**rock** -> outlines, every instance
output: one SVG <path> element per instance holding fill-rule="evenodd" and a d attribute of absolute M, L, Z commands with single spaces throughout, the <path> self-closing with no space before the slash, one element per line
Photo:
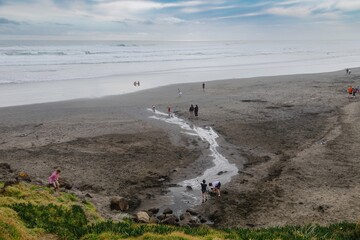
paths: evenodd
<path fill-rule="evenodd" d="M 152 209 L 148 209 L 148 213 L 149 212 L 156 215 L 159 211 L 159 208 L 150 208 Z"/>
<path fill-rule="evenodd" d="M 37 178 L 31 182 L 34 183 L 34 184 L 44 186 L 48 184 L 48 182 L 45 182 L 43 179 Z"/>
<path fill-rule="evenodd" d="M 221 171 L 217 173 L 217 175 L 221 175 L 227 172 L 228 171 Z"/>
<path fill-rule="evenodd" d="M 158 224 L 160 222 L 158 218 L 157 219 L 156 215 L 154 215 L 150 217 L 149 223 Z"/>
<path fill-rule="evenodd" d="M 169 208 L 167 208 L 163 210 L 163 214 L 172 214 L 173 212 L 174 211 Z"/>
<path fill-rule="evenodd" d="M 246 223 L 246 227 L 247 226 L 251 228 L 253 228 L 257 225 L 250 223 Z"/>
<path fill-rule="evenodd" d="M 195 216 L 199 215 L 197 214 L 199 213 L 191 209 L 187 209 L 186 212 L 190 213 L 191 215 Z"/>
<path fill-rule="evenodd" d="M 149 223 L 150 219 L 150 218 L 147 212 L 143 211 L 139 211 L 141 212 L 136 213 L 136 218 L 138 222 L 145 223 Z"/>
<path fill-rule="evenodd" d="M 186 190 L 193 190 L 192 186 L 186 186 Z"/>
<path fill-rule="evenodd" d="M 9 181 L 6 181 L 4 184 L 3 188 L 7 188 L 6 187 L 14 185 L 19 184 L 19 181 L 17 180 L 13 180 Z"/>
<path fill-rule="evenodd" d="M 180 219 L 181 221 L 185 220 L 190 221 L 191 219 L 191 214 L 189 212 L 185 212 L 185 213 L 180 215 Z"/>
<path fill-rule="evenodd" d="M 71 190 L 73 186 L 68 180 L 64 178 L 60 178 L 59 181 L 60 187 L 63 188 L 68 189 L 66 190 Z"/>
<path fill-rule="evenodd" d="M 159 220 L 160 221 L 164 220 L 166 217 L 167 216 L 163 214 L 161 215 L 160 215 L 157 217 Z"/>
<path fill-rule="evenodd" d="M 207 221 L 207 219 L 202 216 L 199 216 L 198 218 L 201 223 L 206 223 Z"/>
<path fill-rule="evenodd" d="M 18 175 L 18 180 L 21 181 L 31 182 L 30 176 L 25 172 L 20 172 Z"/>
<path fill-rule="evenodd" d="M 173 215 L 168 215 L 165 219 L 161 221 L 161 223 L 171 225 L 177 225 L 178 223 L 177 224 L 178 220 L 177 217 Z"/>
<path fill-rule="evenodd" d="M 111 198 L 110 202 L 110 206 L 111 210 L 115 210 L 126 211 L 129 209 L 129 205 L 127 200 L 125 198 L 119 197 L 115 197 Z"/>
<path fill-rule="evenodd" d="M 188 227 L 190 226 L 190 222 L 192 219 L 191 214 L 189 213 L 184 213 L 186 214 L 182 214 L 180 217 L 180 220 L 179 225 L 182 226 L 188 226 Z"/>
<path fill-rule="evenodd" d="M 85 197 L 89 198 L 93 198 L 91 194 L 87 193 L 86 192 Z"/>
<path fill-rule="evenodd" d="M 321 205 L 319 206 L 315 209 L 321 213 L 325 213 L 326 210 L 330 208 L 330 206 L 326 205 Z"/>
<path fill-rule="evenodd" d="M 133 211 L 140 206 L 141 202 L 141 201 L 138 197 L 134 196 L 132 196 L 129 200 L 128 198 L 129 210 L 129 211 Z"/>

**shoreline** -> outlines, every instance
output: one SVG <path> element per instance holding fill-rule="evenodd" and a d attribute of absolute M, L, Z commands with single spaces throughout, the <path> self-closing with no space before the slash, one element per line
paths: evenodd
<path fill-rule="evenodd" d="M 269 72 L 265 74 L 258 73 L 249 69 L 249 71 L 241 70 L 243 77 L 239 78 L 234 76 L 224 77 L 217 77 L 217 79 L 209 79 L 209 75 L 193 72 L 191 77 L 181 74 L 173 80 L 175 82 L 168 85 L 167 79 L 172 76 L 158 75 L 158 81 L 152 83 L 152 78 L 157 77 L 152 75 L 142 76 L 133 75 L 125 76 L 100 77 L 71 80 L 42 81 L 36 82 L 27 82 L 16 84 L 0 84 L 0 95 L 4 99 L 0 99 L 0 109 L 9 107 L 24 106 L 35 104 L 42 104 L 62 102 L 94 100 L 111 97 L 120 96 L 131 94 L 138 94 L 145 91 L 163 87 L 169 87 L 176 85 L 207 82 L 229 81 L 233 80 L 240 81 L 242 80 L 247 81 L 251 79 L 262 78 L 282 77 L 307 74 L 326 74 L 338 72 L 345 70 L 339 67 L 340 70 L 330 71 L 330 66 L 322 71 L 310 71 L 306 72 L 292 69 L 278 74 Z M 133 82 L 138 80 L 143 77 L 140 87 L 134 87 Z M 360 67 L 355 67 L 352 70 L 357 72 Z M 184 81 L 184 79 L 190 79 L 190 81 Z M 224 72 L 220 70 L 218 73 Z"/>
<path fill-rule="evenodd" d="M 350 209 L 360 209 L 358 196 L 354 196 L 360 185 L 358 177 L 358 163 L 347 153 L 340 149 L 355 148 L 359 134 L 357 100 L 347 98 L 346 87 L 350 84 L 359 85 L 359 69 L 352 69 L 352 76 L 347 76 L 341 71 L 328 73 L 295 75 L 211 81 L 207 83 L 204 93 L 199 83 L 180 84 L 161 87 L 131 94 L 92 99 L 88 99 L 0 108 L 1 125 L 0 148 L 0 163 L 8 163 L 17 171 L 25 171 L 34 179 L 44 181 L 53 168 L 61 167 L 64 177 L 82 195 L 90 194 L 94 196 L 92 200 L 106 217 L 117 218 L 108 208 L 107 200 L 113 196 L 130 197 L 135 207 L 141 201 L 145 202 L 167 193 L 170 184 L 199 175 L 205 170 L 202 162 L 207 159 L 203 155 L 207 150 L 206 144 L 195 137 L 184 137 L 177 127 L 170 126 L 148 118 L 152 114 L 147 109 L 153 104 L 164 113 L 169 105 L 178 109 L 178 116 L 199 127 L 210 126 L 220 135 L 218 150 L 228 158 L 230 163 L 239 166 L 246 157 L 245 170 L 232 178 L 231 182 L 222 187 L 224 192 L 220 201 L 212 199 L 197 208 L 218 226 L 267 226 L 291 223 L 299 224 L 333 222 L 339 219 L 357 221 L 359 217 Z M 199 104 L 199 118 L 188 119 L 189 103 Z M 344 128 L 332 138 L 327 135 L 340 127 Z M 176 91 L 179 86 L 184 94 L 179 98 Z M 353 129 L 345 130 L 349 121 Z M 341 204 L 336 203 L 336 197 L 341 198 Z M 330 161 L 331 171 L 327 170 Z M 312 161 L 315 155 L 317 162 Z"/>

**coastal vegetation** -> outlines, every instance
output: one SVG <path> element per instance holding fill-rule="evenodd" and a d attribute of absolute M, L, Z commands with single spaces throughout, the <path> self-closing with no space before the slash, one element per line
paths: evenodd
<path fill-rule="evenodd" d="M 215 229 L 205 225 L 194 228 L 155 224 L 144 224 L 136 223 L 129 219 L 119 222 L 103 219 L 90 202 L 80 199 L 72 194 L 64 192 L 55 195 L 53 190 L 47 187 L 21 182 L 21 183 L 9 186 L 0 195 L 0 240 L 19 239 L 81 239 L 85 240 L 106 239 L 168 239 L 177 240 L 212 239 L 269 240 L 287 240 L 291 239 L 298 240 L 360 240 L 360 225 L 355 223 L 341 223 L 324 226 L 313 225 L 301 226 L 290 226 L 266 228 L 249 228 Z M 5 183 L 0 183 L 2 189 Z"/>

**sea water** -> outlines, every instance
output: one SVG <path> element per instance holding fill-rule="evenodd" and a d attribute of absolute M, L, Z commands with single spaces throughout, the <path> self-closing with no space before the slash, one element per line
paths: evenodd
<path fill-rule="evenodd" d="M 360 66 L 360 45 L 354 41 L 241 41 L 201 42 L 103 41 L 0 41 L 0 107 L 49 102 L 82 98 L 93 98 L 128 93 L 140 90 L 177 83 L 198 82 L 226 79 L 304 73 L 312 73 L 332 71 Z M 140 87 L 134 87 L 133 81 L 140 81 Z"/>

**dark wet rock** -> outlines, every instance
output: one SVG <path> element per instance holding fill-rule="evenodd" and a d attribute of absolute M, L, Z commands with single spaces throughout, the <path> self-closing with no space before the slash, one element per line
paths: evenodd
<path fill-rule="evenodd" d="M 152 214 L 157 214 L 159 212 L 159 208 L 150 208 L 152 209 L 148 209 L 148 213 L 149 212 Z"/>
<path fill-rule="evenodd" d="M 250 223 L 246 223 L 246 227 L 247 226 L 251 228 L 253 228 L 257 225 Z"/>
<path fill-rule="evenodd" d="M 217 175 L 221 175 L 227 172 L 228 171 L 221 171 L 217 173 Z"/>
<path fill-rule="evenodd" d="M 110 209 L 113 210 L 127 211 L 129 209 L 129 205 L 127 200 L 125 198 L 121 197 L 112 197 L 110 201 Z"/>
<path fill-rule="evenodd" d="M 169 208 L 167 208 L 163 210 L 163 214 L 172 214 L 173 212 L 173 210 Z"/>
<path fill-rule="evenodd" d="M 229 194 L 230 193 L 226 190 L 223 190 L 221 193 L 225 195 Z"/>
<path fill-rule="evenodd" d="M 133 196 L 129 198 L 128 197 L 129 211 L 133 211 L 140 206 L 141 202 L 141 201 L 138 197 L 134 196 Z"/>
<path fill-rule="evenodd" d="M 326 210 L 330 208 L 330 206 L 326 205 L 319 205 L 316 209 L 317 211 L 321 213 L 325 213 Z"/>
<path fill-rule="evenodd" d="M 164 214 L 162 214 L 156 217 L 160 220 L 158 221 L 160 221 L 164 220 L 166 217 L 166 215 Z"/>
<path fill-rule="evenodd" d="M 155 197 L 155 195 L 150 193 L 146 193 L 146 197 L 147 199 L 151 199 Z"/>
<path fill-rule="evenodd" d="M 176 216 L 171 214 L 172 215 L 167 215 L 166 218 L 161 221 L 162 224 L 174 225 L 178 225 L 178 221 L 179 221 L 177 217 Z"/>
<path fill-rule="evenodd" d="M 196 216 L 200 214 L 194 210 L 191 209 L 187 209 L 186 212 L 189 213 L 193 216 Z"/>
<path fill-rule="evenodd" d="M 193 190 L 192 186 L 186 186 L 186 190 Z"/>
<path fill-rule="evenodd" d="M 198 218 L 201 224 L 202 223 L 206 223 L 207 221 L 207 219 L 206 218 L 202 216 L 198 216 Z"/>
<path fill-rule="evenodd" d="M 183 187 L 181 185 L 177 184 L 167 184 L 167 187 Z"/>

